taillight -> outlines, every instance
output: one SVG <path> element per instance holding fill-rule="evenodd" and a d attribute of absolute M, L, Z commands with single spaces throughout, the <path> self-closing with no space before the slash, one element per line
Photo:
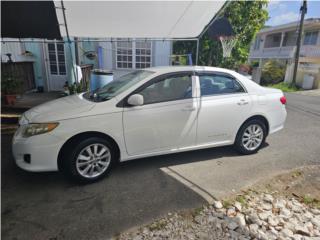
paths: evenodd
<path fill-rule="evenodd" d="M 286 104 L 287 101 L 285 96 L 283 96 L 280 98 L 280 102 L 283 104 Z"/>

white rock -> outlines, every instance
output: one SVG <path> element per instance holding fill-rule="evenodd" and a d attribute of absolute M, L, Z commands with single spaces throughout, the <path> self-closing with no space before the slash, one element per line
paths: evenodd
<path fill-rule="evenodd" d="M 214 201 L 214 203 L 213 204 L 216 209 L 220 209 L 223 208 L 223 204 L 219 201 Z"/>
<path fill-rule="evenodd" d="M 290 210 L 286 208 L 282 208 L 280 211 L 280 215 L 286 218 L 288 218 L 292 216 L 292 214 Z"/>
<path fill-rule="evenodd" d="M 269 194 L 265 194 L 263 199 L 265 202 L 272 203 L 274 199 L 273 200 L 273 196 Z"/>
<path fill-rule="evenodd" d="M 273 233 L 269 231 L 266 233 L 266 235 L 268 240 L 274 240 L 278 239 L 278 236 Z"/>
<path fill-rule="evenodd" d="M 307 211 L 307 212 L 304 213 L 303 216 L 306 220 L 309 220 L 313 218 L 313 214 Z"/>
<path fill-rule="evenodd" d="M 258 215 L 254 212 L 251 213 L 247 215 L 246 216 L 247 221 L 250 223 L 256 223 L 259 219 Z"/>
<path fill-rule="evenodd" d="M 267 237 L 266 233 L 259 229 L 257 232 L 256 237 L 259 239 L 264 240 L 268 240 L 268 235 Z"/>
<path fill-rule="evenodd" d="M 275 217 L 269 216 L 268 219 L 268 223 L 272 226 L 277 226 L 279 224 L 279 220 Z"/>
<path fill-rule="evenodd" d="M 235 202 L 234 206 L 237 211 L 241 212 L 242 207 L 240 202 Z"/>
<path fill-rule="evenodd" d="M 272 216 L 272 213 L 268 211 L 264 212 L 262 212 L 258 214 L 259 218 L 264 221 L 266 221 L 271 214 Z"/>
<path fill-rule="evenodd" d="M 272 204 L 268 203 L 263 203 L 261 206 L 262 209 L 265 210 L 269 210 L 267 211 L 272 210 L 272 206 L 273 208 Z"/>
<path fill-rule="evenodd" d="M 305 238 L 301 235 L 299 234 L 294 234 L 291 238 L 294 240 L 301 240 Z"/>
<path fill-rule="evenodd" d="M 250 232 L 254 234 L 255 236 L 258 232 L 259 226 L 256 224 L 250 224 L 249 226 Z"/>
<path fill-rule="evenodd" d="M 239 226 L 238 223 L 234 222 L 236 221 L 232 221 L 228 224 L 228 228 L 231 230 L 234 230 Z"/>
<path fill-rule="evenodd" d="M 320 209 L 316 209 L 313 208 L 309 210 L 313 213 L 312 214 L 316 215 L 320 215 Z"/>
<path fill-rule="evenodd" d="M 143 240 L 143 237 L 140 235 L 138 235 L 134 237 L 133 240 Z"/>
<path fill-rule="evenodd" d="M 237 213 L 236 212 L 234 207 L 232 207 L 227 210 L 227 215 L 228 217 L 232 217 L 236 216 Z"/>
<path fill-rule="evenodd" d="M 300 202 L 295 199 L 292 199 L 291 201 L 293 205 L 300 207 L 304 207 L 303 206 Z"/>
<path fill-rule="evenodd" d="M 313 232 L 315 237 L 320 237 L 320 230 L 313 229 L 315 230 Z"/>
<path fill-rule="evenodd" d="M 308 232 L 313 232 L 313 224 L 310 222 L 308 222 L 304 224 L 304 228 L 305 227 L 310 231 Z"/>
<path fill-rule="evenodd" d="M 235 217 L 235 221 L 242 227 L 244 227 L 246 224 L 245 218 L 243 214 L 240 213 L 236 215 L 238 216 Z"/>
<path fill-rule="evenodd" d="M 295 228 L 295 232 L 298 234 L 305 236 L 310 236 L 310 233 L 307 227 L 303 226 L 296 226 Z"/>
<path fill-rule="evenodd" d="M 320 217 L 315 217 L 311 219 L 311 223 L 315 226 L 320 230 Z"/>
<path fill-rule="evenodd" d="M 291 238 L 293 236 L 293 232 L 291 230 L 287 229 L 282 229 L 280 233 L 280 235 L 286 238 Z"/>
<path fill-rule="evenodd" d="M 293 205 L 291 209 L 293 212 L 297 213 L 301 213 L 302 211 L 302 207 L 295 205 Z"/>
<path fill-rule="evenodd" d="M 283 199 L 277 199 L 275 203 L 274 202 L 274 207 L 277 208 L 282 209 L 286 207 L 287 202 Z"/>

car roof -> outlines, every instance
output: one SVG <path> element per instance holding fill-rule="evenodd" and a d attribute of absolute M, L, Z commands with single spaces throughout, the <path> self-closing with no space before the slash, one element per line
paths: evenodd
<path fill-rule="evenodd" d="M 203 66 L 158 66 L 160 67 L 155 67 L 147 68 L 144 70 L 149 70 L 157 73 L 158 74 L 163 74 L 172 72 L 189 71 L 212 71 L 230 73 L 234 73 L 234 71 L 227 69 L 215 67 Z"/>

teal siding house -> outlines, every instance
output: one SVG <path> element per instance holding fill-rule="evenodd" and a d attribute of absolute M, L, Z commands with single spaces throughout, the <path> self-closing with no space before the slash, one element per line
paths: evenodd
<path fill-rule="evenodd" d="M 153 41 L 129 39 L 117 39 L 117 41 L 110 39 L 100 39 L 82 38 L 77 40 L 77 45 L 74 40 L 69 44 L 65 38 L 63 42 L 47 41 L 43 42 L 30 40 L 28 41 L 20 42 L 16 39 L 2 39 L 1 46 L 1 61 L 6 63 L 9 59 L 7 54 L 11 54 L 11 60 L 15 62 L 32 62 L 34 73 L 34 84 L 36 88 L 43 87 L 44 91 L 61 91 L 66 83 L 71 84 L 75 82 L 77 78 L 76 71 L 76 65 L 91 65 L 94 70 L 96 68 L 113 71 L 114 78 L 135 70 L 155 66 L 167 66 L 171 64 L 172 46 L 172 41 Z"/>

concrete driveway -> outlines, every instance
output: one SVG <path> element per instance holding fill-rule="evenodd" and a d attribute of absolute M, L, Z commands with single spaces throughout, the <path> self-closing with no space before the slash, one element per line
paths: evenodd
<path fill-rule="evenodd" d="M 2 239 L 107 239 L 115 234 L 135 226 L 143 224 L 170 211 L 197 207 L 214 197 L 222 197 L 251 184 L 265 177 L 300 166 L 320 163 L 320 98 L 288 93 L 288 120 L 284 130 L 268 138 L 266 146 L 257 154 L 249 156 L 240 156 L 230 147 L 203 150 L 157 157 L 137 160 L 122 164 L 115 169 L 108 178 L 92 185 L 78 186 L 65 181 L 59 173 L 50 173 L 34 174 L 25 172 L 15 167 L 10 152 L 11 135 L 2 135 L 2 232 Z"/>

